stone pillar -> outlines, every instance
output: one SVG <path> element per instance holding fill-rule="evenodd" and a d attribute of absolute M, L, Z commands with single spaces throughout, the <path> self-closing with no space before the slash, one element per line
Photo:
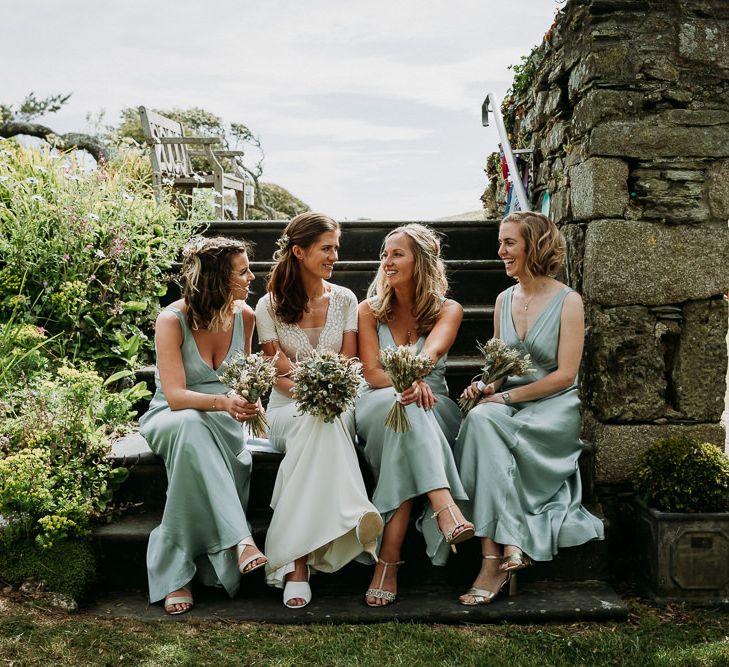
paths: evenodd
<path fill-rule="evenodd" d="M 545 191 L 551 193 L 551 217 L 560 224 L 569 244 L 567 279 L 586 299 L 587 336 L 581 383 L 586 437 L 597 446 L 596 483 L 621 484 L 628 482 L 638 454 L 660 436 L 688 433 L 724 447 L 725 433 L 719 422 L 724 406 L 727 366 L 727 292 L 729 285 L 729 4 L 724 0 L 569 0 L 542 44 L 532 55 L 533 76 L 516 100 L 514 137 L 519 144 L 533 147 L 533 202 L 536 209 Z"/>

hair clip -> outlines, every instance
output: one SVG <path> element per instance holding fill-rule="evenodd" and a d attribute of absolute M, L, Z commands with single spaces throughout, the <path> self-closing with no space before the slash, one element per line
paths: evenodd
<path fill-rule="evenodd" d="M 290 241 L 290 239 L 288 235 L 284 233 L 280 238 L 276 240 L 276 244 L 279 249 L 282 253 L 287 249 Z"/>

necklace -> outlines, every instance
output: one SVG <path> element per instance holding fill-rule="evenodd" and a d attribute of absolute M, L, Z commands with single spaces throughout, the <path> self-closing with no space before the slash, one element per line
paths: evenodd
<path fill-rule="evenodd" d="M 522 287 L 522 293 L 523 297 L 525 300 L 523 308 L 525 312 L 528 311 L 528 308 L 531 302 L 534 298 L 536 296 L 536 292 L 527 300 L 525 297 L 525 293 Z"/>

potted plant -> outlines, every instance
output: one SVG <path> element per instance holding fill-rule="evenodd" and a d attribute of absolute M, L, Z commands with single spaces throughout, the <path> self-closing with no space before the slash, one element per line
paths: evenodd
<path fill-rule="evenodd" d="M 641 582 L 657 601 L 683 600 L 700 604 L 715 604 L 729 601 L 729 459 L 717 446 L 688 437 L 674 437 L 659 440 L 641 455 L 633 479 L 637 494 L 635 507 L 637 533 L 636 556 Z"/>

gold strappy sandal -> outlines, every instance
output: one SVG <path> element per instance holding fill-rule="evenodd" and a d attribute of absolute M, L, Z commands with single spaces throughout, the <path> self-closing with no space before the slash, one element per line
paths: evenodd
<path fill-rule="evenodd" d="M 473 602 L 466 602 L 459 599 L 460 604 L 466 606 L 478 606 L 487 605 L 493 602 L 498 595 L 503 591 L 507 584 L 509 584 L 509 588 L 508 592 L 509 596 L 513 595 L 516 590 L 516 577 L 512 573 L 508 573 L 504 581 L 496 592 L 486 590 L 472 587 L 464 594 L 473 597 Z M 483 555 L 482 560 L 502 560 L 502 557 L 497 555 Z"/>
<path fill-rule="evenodd" d="M 475 531 L 474 525 L 470 522 L 464 520 L 462 523 L 459 523 L 452 508 L 456 506 L 455 503 L 451 503 L 434 512 L 431 517 L 437 521 L 437 516 L 447 509 L 455 525 L 445 534 L 438 526 L 439 530 L 452 549 L 453 553 L 457 553 L 455 545 L 463 542 L 474 537 Z"/>
<path fill-rule="evenodd" d="M 501 557 L 502 563 L 499 569 L 503 572 L 515 572 L 530 566 L 534 564 L 534 561 L 528 556 L 521 551 Z"/>

